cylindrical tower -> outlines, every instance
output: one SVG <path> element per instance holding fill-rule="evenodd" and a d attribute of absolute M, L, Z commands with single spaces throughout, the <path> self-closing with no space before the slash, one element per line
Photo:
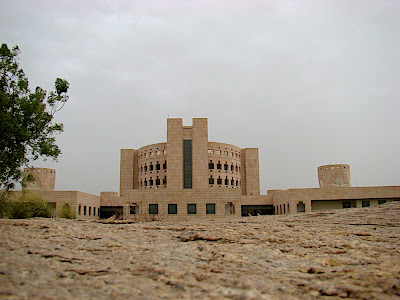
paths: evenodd
<path fill-rule="evenodd" d="M 27 183 L 26 189 L 39 190 L 54 190 L 55 184 L 56 170 L 47 168 L 35 168 L 31 167 L 33 168 L 25 168 L 24 171 L 24 175 L 25 177 L 29 175 L 29 174 L 33 175 L 34 180 Z"/>
<path fill-rule="evenodd" d="M 167 187 L 167 143 L 159 143 L 146 146 L 139 149 L 138 154 L 138 189 L 146 189 L 155 188 L 155 189 Z"/>
<path fill-rule="evenodd" d="M 350 178 L 350 166 L 346 164 L 335 164 L 333 165 L 324 165 L 318 167 L 318 178 L 320 187 L 351 187 Z"/>

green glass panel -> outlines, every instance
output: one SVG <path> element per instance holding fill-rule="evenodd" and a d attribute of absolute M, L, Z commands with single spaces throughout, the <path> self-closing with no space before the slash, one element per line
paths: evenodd
<path fill-rule="evenodd" d="M 196 214 L 196 204 L 188 204 L 187 207 L 187 213 L 190 214 Z"/>
<path fill-rule="evenodd" d="M 213 203 L 210 203 L 206 204 L 206 214 L 215 214 L 215 204 Z"/>
<path fill-rule="evenodd" d="M 168 214 L 177 214 L 177 204 L 168 204 Z"/>

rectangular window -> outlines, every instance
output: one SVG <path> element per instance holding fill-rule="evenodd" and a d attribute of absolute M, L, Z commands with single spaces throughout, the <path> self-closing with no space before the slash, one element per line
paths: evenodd
<path fill-rule="evenodd" d="M 233 203 L 232 202 L 228 202 L 225 206 L 225 213 L 228 214 L 235 214 L 235 207 Z"/>
<path fill-rule="evenodd" d="M 378 205 L 380 205 L 386 203 L 386 200 L 378 200 Z"/>
<path fill-rule="evenodd" d="M 84 210 L 83 211 L 84 215 L 86 215 L 86 206 L 84 206 Z"/>
<path fill-rule="evenodd" d="M 94 207 L 93 210 L 93 216 L 96 216 L 96 207 Z"/>
<path fill-rule="evenodd" d="M 157 214 L 158 214 L 158 204 L 149 204 L 149 214 L 154 214 L 152 215 Z"/>
<path fill-rule="evenodd" d="M 369 200 L 365 200 L 363 201 L 362 202 L 362 207 L 369 207 L 370 205 L 370 201 Z"/>
<path fill-rule="evenodd" d="M 186 189 L 191 189 L 192 187 L 192 140 L 183 140 L 183 188 Z"/>
<path fill-rule="evenodd" d="M 131 205 L 130 208 L 130 214 L 134 214 L 132 215 L 136 214 L 136 205 Z"/>
<path fill-rule="evenodd" d="M 177 214 L 177 204 L 168 204 L 168 214 Z"/>
<path fill-rule="evenodd" d="M 215 214 L 215 204 L 213 203 L 207 203 L 206 206 L 206 214 Z"/>
<path fill-rule="evenodd" d="M 88 212 L 89 217 L 91 214 L 91 207 L 89 207 Z"/>
<path fill-rule="evenodd" d="M 345 208 L 351 208 L 351 202 L 347 201 L 343 201 L 342 203 L 342 207 Z"/>
<path fill-rule="evenodd" d="M 78 208 L 78 215 L 81 215 L 81 205 L 79 205 Z"/>
<path fill-rule="evenodd" d="M 196 204 L 187 204 L 187 214 L 196 214 Z"/>

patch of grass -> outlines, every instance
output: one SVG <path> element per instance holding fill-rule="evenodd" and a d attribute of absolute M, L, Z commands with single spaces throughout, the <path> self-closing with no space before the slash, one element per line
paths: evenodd
<path fill-rule="evenodd" d="M 52 216 L 49 204 L 45 202 L 41 196 L 37 194 L 29 192 L 23 192 L 19 198 L 13 199 L 7 198 L 5 205 L 5 211 L 4 215 L 9 218 L 14 219 L 21 219 L 37 217 L 42 217 L 49 218 Z"/>
<path fill-rule="evenodd" d="M 58 211 L 58 216 L 61 218 L 72 219 L 76 219 L 76 215 L 75 212 L 69 204 L 65 203 L 64 203 L 61 208 L 59 212 Z"/>

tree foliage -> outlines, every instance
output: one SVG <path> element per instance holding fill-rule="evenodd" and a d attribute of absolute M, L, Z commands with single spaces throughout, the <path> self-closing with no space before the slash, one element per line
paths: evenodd
<path fill-rule="evenodd" d="M 29 160 L 35 160 L 40 157 L 56 159 L 62 152 L 56 144 L 54 135 L 63 132 L 63 124 L 53 122 L 54 114 L 58 111 L 63 108 L 68 99 L 67 92 L 70 84 L 65 80 L 58 78 L 55 81 L 55 91 L 48 93 L 40 87 L 36 87 L 34 91 L 30 91 L 28 79 L 23 70 L 19 68 L 18 57 L 20 53 L 18 45 L 11 49 L 8 48 L 7 44 L 2 44 L 0 50 L 0 189 L 10 190 L 22 177 L 22 166 L 28 166 Z"/>

